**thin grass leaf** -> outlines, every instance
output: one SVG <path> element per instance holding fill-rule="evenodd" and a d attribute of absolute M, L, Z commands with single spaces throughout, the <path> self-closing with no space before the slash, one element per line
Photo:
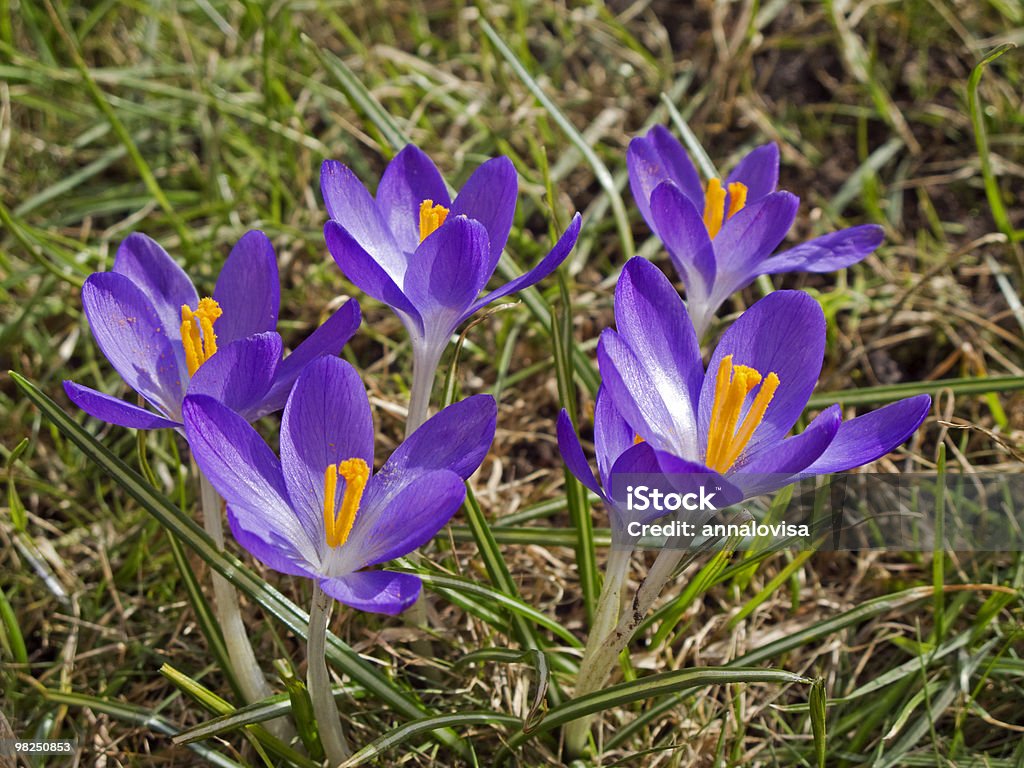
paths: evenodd
<path fill-rule="evenodd" d="M 905 383 L 861 388 L 837 392 L 820 392 L 812 394 L 807 406 L 808 409 L 820 409 L 837 402 L 843 406 L 882 404 L 919 394 L 934 394 L 943 391 L 949 391 L 956 395 L 971 395 L 1020 390 L 1024 388 L 1024 376 L 1005 375 L 982 378 L 969 377 Z"/>

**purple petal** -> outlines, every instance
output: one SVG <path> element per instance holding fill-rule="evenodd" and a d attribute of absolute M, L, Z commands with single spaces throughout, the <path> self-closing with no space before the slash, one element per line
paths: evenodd
<path fill-rule="evenodd" d="M 372 470 L 374 441 L 372 418 L 367 394 L 358 374 L 349 363 L 334 357 L 320 357 L 308 365 L 298 377 L 287 401 L 282 419 L 280 434 L 281 463 L 289 498 L 310 535 L 323 539 L 324 474 L 327 466 L 352 458 L 361 458 Z M 343 483 L 339 482 L 339 491 L 343 490 Z"/>
<path fill-rule="evenodd" d="M 330 219 L 344 229 L 380 266 L 396 283 L 401 281 L 406 265 L 406 255 L 399 247 L 383 215 L 368 191 L 351 170 L 339 162 L 328 160 L 323 163 L 321 171 L 321 189 Z"/>
<path fill-rule="evenodd" d="M 885 455 L 908 439 L 918 428 L 926 417 L 931 405 L 931 398 L 927 395 L 919 395 L 890 404 L 872 412 L 841 423 L 834 439 L 822 455 L 807 468 L 807 472 L 820 473 L 840 472 L 870 463 Z"/>
<path fill-rule="evenodd" d="M 702 216 L 680 189 L 671 183 L 663 183 L 655 189 L 651 199 L 651 214 L 656 225 L 656 232 L 665 245 L 673 262 L 686 285 L 688 299 L 694 294 L 705 298 L 711 291 L 716 274 L 715 250 Z"/>
<path fill-rule="evenodd" d="M 342 551 L 350 547 L 351 555 L 344 551 L 346 565 L 352 564 L 352 571 L 378 564 L 406 555 L 427 543 L 444 527 L 461 506 L 466 494 L 464 482 L 458 475 L 447 470 L 429 471 L 410 479 L 387 475 L 383 470 L 370 480 L 348 541 L 342 547 Z"/>
<path fill-rule="evenodd" d="M 775 444 L 787 435 L 801 414 L 817 382 L 824 354 L 826 328 L 823 310 L 810 295 L 798 291 L 776 291 L 755 303 L 728 328 L 711 358 L 700 396 L 699 411 L 700 432 L 706 439 L 714 401 L 717 373 L 722 357 L 733 355 L 732 364 L 750 366 L 763 376 L 775 372 L 781 382 L 760 424 L 746 449 L 752 455 L 763 445 Z M 753 393 L 748 399 L 748 407 L 753 398 Z"/>
<path fill-rule="evenodd" d="M 449 405 L 429 419 L 400 444 L 381 469 L 380 474 L 388 473 L 397 475 L 417 471 L 444 469 L 455 473 L 464 479 L 468 479 L 484 459 L 492 443 L 496 426 L 497 406 L 493 396 L 480 394 Z"/>
<path fill-rule="evenodd" d="M 336 311 L 280 363 L 272 386 L 264 399 L 263 414 L 272 413 L 284 407 L 285 402 L 297 377 L 310 362 L 320 356 L 335 356 L 339 354 L 358 329 L 361 319 L 360 307 L 356 299 L 350 299 Z"/>
<path fill-rule="evenodd" d="M 463 310 L 473 302 L 487 280 L 488 274 L 484 272 L 488 249 L 487 233 L 482 224 L 463 216 L 450 217 L 444 224 L 421 243 L 412 257 L 404 285 L 405 293 L 424 319 L 425 325 L 430 324 L 429 318 L 438 313 L 448 315 L 456 322 Z M 447 313 L 443 310 L 455 310 Z"/>
<path fill-rule="evenodd" d="M 185 431 L 194 460 L 215 489 L 234 511 L 238 524 L 266 541 L 284 540 L 310 565 L 318 564 L 317 543 L 293 510 L 285 486 L 280 462 L 260 436 L 243 418 L 209 396 L 195 395 L 186 398 L 183 407 Z M 322 518 L 319 531 L 322 538 Z"/>
<path fill-rule="evenodd" d="M 418 597 L 422 586 L 420 579 L 411 574 L 377 570 L 352 573 L 336 579 L 322 579 L 319 583 L 323 592 L 346 605 L 360 610 L 391 615 L 397 615 L 414 603 Z"/>
<path fill-rule="evenodd" d="M 764 444 L 755 452 L 745 451 L 729 474 L 729 480 L 743 489 L 745 496 L 749 497 L 771 492 L 793 481 L 793 476 L 806 470 L 828 447 L 835 437 L 842 419 L 839 406 L 832 406 L 818 415 L 802 433 L 773 444 Z"/>
<path fill-rule="evenodd" d="M 579 235 L 581 224 L 581 215 L 576 212 L 569 226 L 549 253 L 532 269 L 501 287 L 487 294 L 470 307 L 463 315 L 462 320 L 466 319 L 470 316 L 497 299 L 514 293 L 535 284 L 553 272 L 566 258 L 574 246 Z"/>
<path fill-rule="evenodd" d="M 829 272 L 847 267 L 860 261 L 877 248 L 884 239 L 884 230 L 876 225 L 861 225 L 818 237 L 768 258 L 761 262 L 757 267 L 757 274 L 773 274 L 792 271 Z"/>
<path fill-rule="evenodd" d="M 279 275 L 275 251 L 267 235 L 257 230 L 252 230 L 244 235 L 232 249 L 218 277 L 213 295 L 223 311 L 223 315 L 216 321 L 215 330 L 219 344 L 223 345 L 259 333 L 276 330 L 280 300 Z"/>
<path fill-rule="evenodd" d="M 337 222 L 329 221 L 325 224 L 324 233 L 328 249 L 347 279 L 370 296 L 386 304 L 407 317 L 416 325 L 422 326 L 420 315 L 392 277 L 373 256 L 369 253 Z M 404 266 L 399 278 L 404 280 Z"/>
<path fill-rule="evenodd" d="M 616 459 L 635 444 L 636 434 L 623 417 L 603 384 L 596 394 L 594 413 L 594 438 L 596 459 L 599 475 L 604 484 Z"/>
<path fill-rule="evenodd" d="M 172 418 L 179 415 L 181 402 L 188 379 L 187 372 L 183 367 L 183 353 L 176 355 L 175 344 L 180 348 L 177 333 L 172 337 L 147 296 L 129 278 L 117 273 L 94 273 L 83 284 L 81 298 L 94 338 L 108 360 L 125 382 L 152 404 Z"/>
<path fill-rule="evenodd" d="M 129 428 L 144 429 L 174 428 L 182 425 L 178 422 L 170 420 L 137 406 L 90 388 L 65 380 L 63 384 L 66 394 L 75 405 L 93 417 L 109 423 Z"/>
<path fill-rule="evenodd" d="M 600 496 L 605 497 L 586 458 L 568 412 L 563 408 L 558 417 L 556 425 L 556 431 L 559 450 L 567 468 L 587 488 Z"/>
<path fill-rule="evenodd" d="M 726 190 L 729 183 L 738 182 L 743 183 L 747 188 L 747 201 L 748 205 L 775 191 L 778 183 L 779 169 L 779 153 L 778 146 L 772 142 L 756 148 L 747 154 L 737 165 L 730 174 L 726 183 Z"/>
<path fill-rule="evenodd" d="M 637 137 L 632 140 L 627 151 L 627 164 L 631 189 L 636 203 L 644 219 L 653 230 L 657 231 L 650 209 L 650 202 L 654 189 L 665 181 L 672 181 L 689 198 L 695 207 L 702 211 L 704 203 L 704 189 L 697 171 L 681 143 L 664 126 L 655 126 L 643 137 Z"/>
<path fill-rule="evenodd" d="M 723 298 L 748 284 L 757 276 L 760 262 L 775 250 L 785 237 L 795 218 L 799 203 L 798 198 L 787 192 L 775 192 L 744 208 L 726 221 L 714 242 L 718 275 L 718 282 L 727 284 L 715 292 L 716 296 L 720 295 L 720 289 L 725 291 Z"/>
<path fill-rule="evenodd" d="M 307 561 L 303 553 L 289 539 L 264 523 L 262 510 L 229 504 L 227 508 L 228 523 L 232 534 L 236 541 L 257 560 L 273 570 L 289 575 L 311 578 L 315 578 L 315 565 Z"/>
<path fill-rule="evenodd" d="M 434 204 L 450 208 L 449 196 L 442 176 L 430 158 L 418 148 L 410 144 L 401 150 L 391 161 L 385 170 L 376 194 L 377 206 L 401 250 L 407 253 L 413 253 L 420 243 L 419 212 L 422 201 L 430 199 Z"/>
<path fill-rule="evenodd" d="M 518 192 L 518 177 L 512 162 L 505 156 L 489 159 L 478 168 L 461 188 L 452 205 L 450 216 L 464 215 L 481 223 L 486 229 L 489 245 L 489 258 L 485 263 L 486 280 L 493 272 L 507 241 L 513 220 Z"/>
<path fill-rule="evenodd" d="M 133 233 L 122 242 L 118 249 L 112 271 L 125 276 L 141 289 L 156 311 L 169 337 L 175 337 L 174 329 L 181 327 L 181 306 L 197 307 L 198 297 L 194 284 L 183 270 L 156 241 L 140 233 Z"/>
<path fill-rule="evenodd" d="M 189 395 L 208 395 L 219 401 L 250 422 L 263 415 L 263 402 L 274 379 L 282 352 L 282 340 L 276 332 L 265 332 L 232 342 L 221 348 L 195 372 L 191 380 L 187 391 Z"/>

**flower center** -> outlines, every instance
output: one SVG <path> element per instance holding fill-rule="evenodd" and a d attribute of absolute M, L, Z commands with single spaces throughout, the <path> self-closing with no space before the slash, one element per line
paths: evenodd
<path fill-rule="evenodd" d="M 767 409 L 780 383 L 777 373 L 771 372 L 762 380 L 762 375 L 752 368 L 740 365 L 732 366 L 732 355 L 726 355 L 721 361 L 717 372 L 715 393 L 708 436 L 705 463 L 708 467 L 718 472 L 725 472 L 734 464 L 763 420 Z M 761 384 L 741 424 L 737 427 L 744 402 L 748 394 Z"/>
<path fill-rule="evenodd" d="M 440 227 L 445 221 L 449 213 L 449 209 L 439 204 L 435 205 L 431 199 L 424 199 L 420 206 L 419 213 L 419 222 L 420 240 L 421 242 Z"/>
<path fill-rule="evenodd" d="M 213 326 L 215 322 L 223 313 L 217 302 L 213 298 L 206 297 L 200 300 L 197 310 L 193 311 L 186 305 L 182 305 L 181 310 L 182 322 L 180 331 L 190 377 L 195 374 L 199 367 L 217 352 L 216 336 Z"/>
<path fill-rule="evenodd" d="M 726 191 L 722 186 L 720 179 L 712 178 L 708 183 L 705 195 L 705 201 L 703 213 L 703 219 L 710 238 L 714 239 L 721 229 L 723 223 L 745 207 L 748 189 L 745 185 L 739 182 L 732 182 L 728 186 L 729 205 L 727 211 L 725 205 Z"/>
<path fill-rule="evenodd" d="M 324 484 L 324 504 L 323 508 L 326 542 L 332 549 L 345 544 L 353 526 L 370 472 L 367 464 L 362 458 L 350 458 L 335 465 L 331 464 L 325 469 Z M 337 511 L 335 501 L 338 476 L 345 480 L 345 487 L 340 509 Z"/>

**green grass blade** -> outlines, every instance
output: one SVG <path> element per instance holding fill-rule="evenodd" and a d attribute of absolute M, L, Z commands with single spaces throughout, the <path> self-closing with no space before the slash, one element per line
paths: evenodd
<path fill-rule="evenodd" d="M 970 395 L 1019 390 L 1024 388 L 1024 376 L 1005 375 L 981 378 L 969 377 L 905 383 L 855 389 L 837 392 L 820 392 L 812 394 L 807 407 L 813 409 L 819 409 L 837 402 L 844 406 L 882 404 L 919 394 L 933 394 L 946 390 L 950 391 L 955 395 Z"/>

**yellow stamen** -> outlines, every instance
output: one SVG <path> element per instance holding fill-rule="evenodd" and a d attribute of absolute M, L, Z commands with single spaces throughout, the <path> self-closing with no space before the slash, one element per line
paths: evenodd
<path fill-rule="evenodd" d="M 708 183 L 705 196 L 703 219 L 710 238 L 714 239 L 720 231 L 723 223 L 745 207 L 748 193 L 748 188 L 742 182 L 732 182 L 728 184 L 729 207 L 725 209 L 726 191 L 722 186 L 721 180 L 717 178 L 711 178 Z"/>
<path fill-rule="evenodd" d="M 421 242 L 440 227 L 445 221 L 449 213 L 449 209 L 439 204 L 435 205 L 431 199 L 426 199 L 420 204 L 419 215 L 419 229 Z"/>
<path fill-rule="evenodd" d="M 731 354 L 721 360 L 716 376 L 716 385 L 711 420 L 709 426 L 705 464 L 716 471 L 725 472 L 735 463 L 761 423 L 781 381 L 773 371 L 763 378 L 759 372 L 747 366 L 733 366 Z M 749 394 L 757 385 L 761 385 L 742 423 L 737 427 L 744 402 Z"/>
<path fill-rule="evenodd" d="M 193 376 L 200 366 L 216 353 L 217 348 L 214 324 L 223 313 L 217 302 L 213 298 L 206 297 L 200 300 L 197 310 L 193 311 L 186 305 L 182 305 L 181 310 L 182 322 L 180 330 L 189 376 Z"/>
<path fill-rule="evenodd" d="M 636 445 L 641 443 L 644 442 L 644 438 L 643 438 L 638 434 L 636 434 L 634 438 L 633 444 Z"/>
<path fill-rule="evenodd" d="M 727 220 L 744 208 L 747 200 L 748 188 L 742 182 L 733 182 L 728 185 L 729 199 L 729 207 L 726 216 Z"/>
<path fill-rule="evenodd" d="M 367 463 L 362 458 L 351 458 L 334 465 L 330 465 L 325 469 L 324 492 L 324 518 L 326 542 L 332 549 L 345 544 L 352 529 L 370 473 Z M 336 514 L 335 500 L 338 476 L 343 478 L 346 483 L 340 509 Z"/>

